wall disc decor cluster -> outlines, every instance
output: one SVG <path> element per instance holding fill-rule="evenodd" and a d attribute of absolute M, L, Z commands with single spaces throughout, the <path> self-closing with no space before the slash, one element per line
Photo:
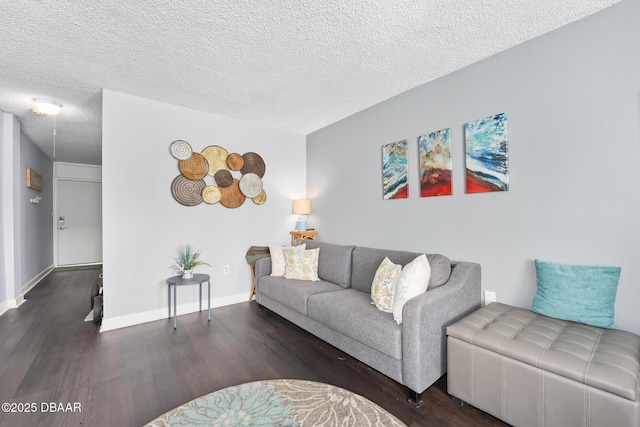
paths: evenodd
<path fill-rule="evenodd" d="M 267 197 L 262 181 L 266 168 L 264 161 L 259 155 L 253 152 L 248 152 L 242 155 L 235 153 L 230 153 L 222 147 L 215 145 L 207 146 L 201 153 L 193 152 L 191 145 L 183 140 L 176 140 L 170 144 L 169 152 L 177 160 L 180 173 L 173 181 L 171 185 L 171 194 L 177 202 L 186 206 L 195 206 L 203 202 L 210 204 L 219 203 L 228 208 L 236 208 L 242 205 L 248 197 L 257 205 L 265 204 Z M 204 180 L 208 176 L 212 176 L 213 184 L 209 184 Z M 233 172 L 240 173 L 238 178 L 234 177 Z"/>

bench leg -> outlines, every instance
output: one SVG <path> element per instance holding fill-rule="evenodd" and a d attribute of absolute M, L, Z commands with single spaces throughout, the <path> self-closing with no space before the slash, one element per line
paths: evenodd
<path fill-rule="evenodd" d="M 451 396 L 453 402 L 458 405 L 462 407 L 465 403 L 464 401 L 454 396 Z"/>
<path fill-rule="evenodd" d="M 412 390 L 410 390 L 410 397 L 408 398 L 408 402 L 416 407 L 421 407 L 424 403 L 421 396 L 422 394 L 416 392 Z"/>

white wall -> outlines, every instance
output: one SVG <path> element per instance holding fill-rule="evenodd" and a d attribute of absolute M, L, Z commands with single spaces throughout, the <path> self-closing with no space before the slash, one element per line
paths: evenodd
<path fill-rule="evenodd" d="M 305 136 L 124 94 L 109 90 L 103 90 L 103 197 L 104 311 L 103 330 L 167 317 L 167 278 L 176 274 L 171 268 L 175 251 L 179 245 L 190 244 L 202 250 L 202 259 L 211 263 L 213 267 L 199 267 L 196 272 L 211 274 L 213 303 L 219 305 L 247 300 L 251 286 L 251 273 L 244 257 L 250 245 L 286 244 L 296 219 L 291 212 L 291 199 L 304 197 L 306 188 Z M 194 207 L 185 207 L 175 202 L 170 191 L 171 182 L 179 174 L 178 163 L 169 153 L 169 144 L 176 139 L 187 140 L 197 153 L 210 145 L 220 145 L 232 153 L 256 152 L 265 160 L 266 172 L 263 181 L 268 201 L 263 205 L 256 205 L 249 199 L 236 210 L 204 203 Z M 197 286 L 178 289 L 179 312 L 197 309 Z M 223 276 L 223 265 L 229 265 L 231 273 Z M 213 184 L 212 177 L 206 177 L 207 184 Z"/>
<path fill-rule="evenodd" d="M 1 190 L 0 194 L 1 206 L 1 223 L 2 230 L 1 234 L 2 256 L 0 275 L 0 314 L 4 313 L 8 308 L 14 308 L 21 304 L 24 300 L 20 292 L 21 278 L 20 256 L 21 250 L 20 229 L 21 225 L 20 200 L 20 124 L 16 117 L 8 113 L 0 112 L 0 120 L 2 124 L 0 128 L 0 145 L 1 157 L 0 180 Z"/>
<path fill-rule="evenodd" d="M 622 266 L 616 305 L 616 324 L 640 334 L 640 196 L 637 164 L 640 158 L 640 25 L 640 2 L 629 0 L 410 91 L 307 136 L 307 182 L 313 208 L 310 221 L 318 227 L 320 240 L 369 246 L 443 253 L 454 259 L 479 262 L 482 266 L 482 288 L 497 292 L 498 301 L 529 308 L 536 289 L 534 259 L 580 264 Z M 503 111 L 508 115 L 510 174 L 509 192 L 465 195 L 463 123 Z M 417 137 L 422 134 L 451 127 L 454 169 L 454 196 L 419 198 Z M 381 146 L 405 138 L 409 141 L 409 199 L 384 201 L 382 197 Z"/>
<path fill-rule="evenodd" d="M 10 169 L 6 160 L 10 154 L 9 148 L 13 148 L 5 142 L 5 120 L 7 115 L 0 110 L 0 315 L 6 311 L 8 307 L 7 300 L 7 285 L 8 281 L 6 264 L 8 260 L 6 258 L 5 242 L 6 224 L 12 221 L 5 211 L 8 207 L 9 197 L 14 195 L 10 189 L 10 185 L 7 181 L 11 176 L 7 175 Z"/>

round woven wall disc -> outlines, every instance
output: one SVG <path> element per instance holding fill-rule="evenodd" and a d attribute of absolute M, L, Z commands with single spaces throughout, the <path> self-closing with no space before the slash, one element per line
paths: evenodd
<path fill-rule="evenodd" d="M 170 152 L 172 156 L 178 160 L 185 160 L 191 157 L 192 153 L 192 148 L 188 142 L 181 140 L 177 140 L 172 142 L 170 146 Z"/>
<path fill-rule="evenodd" d="M 244 163 L 244 159 L 240 154 L 236 153 L 231 153 L 227 158 L 227 165 L 231 170 L 238 171 L 243 167 Z"/>
<path fill-rule="evenodd" d="M 219 202 L 221 197 L 221 192 L 219 187 L 213 186 L 206 186 L 202 191 L 202 197 L 203 201 L 209 204 L 213 204 Z"/>
<path fill-rule="evenodd" d="M 183 176 L 190 179 L 195 180 L 199 180 L 205 177 L 209 170 L 209 166 L 208 162 L 205 157 L 197 153 L 193 153 L 189 159 L 179 161 L 179 169 Z"/>
<path fill-rule="evenodd" d="M 233 184 L 234 179 L 229 170 L 223 169 L 224 170 L 219 170 L 215 173 L 214 178 L 217 184 L 221 187 L 227 187 Z"/>
<path fill-rule="evenodd" d="M 246 199 L 240 190 L 239 185 L 239 180 L 235 179 L 233 183 L 230 187 L 221 188 L 221 198 L 220 203 L 224 206 L 228 208 L 236 208 L 242 205 Z"/>
<path fill-rule="evenodd" d="M 202 155 L 206 158 L 209 163 L 209 168 L 208 175 L 214 176 L 217 171 L 223 169 L 227 169 L 227 163 L 228 151 L 222 147 L 215 145 L 206 147 L 202 152 Z"/>
<path fill-rule="evenodd" d="M 243 155 L 244 163 L 241 169 L 241 174 L 254 173 L 261 178 L 264 176 L 266 168 L 265 164 L 262 158 L 257 154 L 253 152 L 248 152 Z"/>
<path fill-rule="evenodd" d="M 267 196 L 265 191 L 263 189 L 260 194 L 252 199 L 255 204 L 260 205 L 264 204 L 266 202 Z"/>
<path fill-rule="evenodd" d="M 191 180 L 179 174 L 173 181 L 171 185 L 171 192 L 175 200 L 179 203 L 186 206 L 194 206 L 199 204 L 203 201 L 202 196 L 202 192 L 206 185 L 205 180 Z"/>
<path fill-rule="evenodd" d="M 263 188 L 263 183 L 259 176 L 253 173 L 248 173 L 243 175 L 241 179 L 239 184 L 241 192 L 247 197 L 251 198 L 256 197 L 259 195 Z"/>

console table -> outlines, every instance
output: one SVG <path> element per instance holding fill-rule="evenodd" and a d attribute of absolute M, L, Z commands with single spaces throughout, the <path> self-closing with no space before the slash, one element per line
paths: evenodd
<path fill-rule="evenodd" d="M 179 275 L 167 279 L 168 287 L 168 300 L 169 320 L 171 317 L 171 289 L 173 286 L 173 326 L 176 330 L 177 322 L 177 295 L 176 290 L 178 286 L 194 285 L 199 284 L 199 297 L 200 303 L 199 310 L 202 311 L 202 286 L 205 281 L 207 283 L 208 295 L 208 321 L 210 321 L 210 317 L 211 303 L 210 299 L 211 295 L 210 286 L 210 276 L 207 274 L 194 274 L 192 278 L 186 279 Z"/>

